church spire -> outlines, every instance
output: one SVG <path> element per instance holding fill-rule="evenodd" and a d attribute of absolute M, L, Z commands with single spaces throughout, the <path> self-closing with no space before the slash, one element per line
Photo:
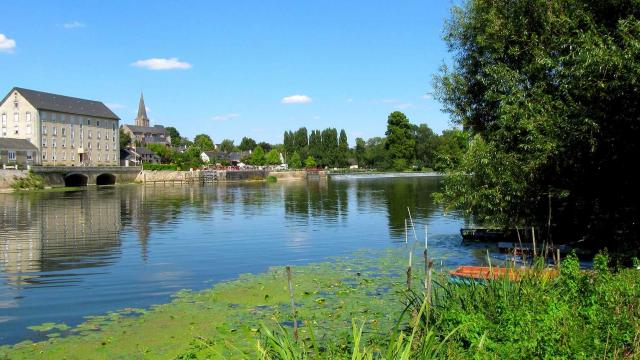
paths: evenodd
<path fill-rule="evenodd" d="M 149 127 L 149 119 L 146 112 L 146 109 L 144 101 L 143 93 L 141 91 L 141 95 L 140 99 L 139 104 L 138 114 L 135 120 L 135 122 L 136 126 L 140 126 Z"/>

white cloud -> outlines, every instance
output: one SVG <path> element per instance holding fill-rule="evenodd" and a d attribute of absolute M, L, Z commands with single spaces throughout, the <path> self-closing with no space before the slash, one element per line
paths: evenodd
<path fill-rule="evenodd" d="M 395 106 L 396 109 L 404 110 L 413 107 L 413 104 L 409 103 L 400 103 Z"/>
<path fill-rule="evenodd" d="M 63 27 L 66 29 L 70 29 L 83 28 L 87 26 L 83 23 L 78 21 L 73 21 L 65 23 L 64 22 Z"/>
<path fill-rule="evenodd" d="M 0 52 L 14 53 L 13 52 L 16 46 L 16 44 L 15 40 L 9 38 L 4 35 L 4 34 L 0 33 Z"/>
<path fill-rule="evenodd" d="M 234 113 L 230 113 L 228 114 L 212 116 L 212 120 L 217 121 L 226 121 L 234 119 L 240 117 L 240 114 Z"/>
<path fill-rule="evenodd" d="M 132 66 L 144 68 L 151 70 L 171 70 L 178 69 L 185 70 L 192 67 L 191 63 L 180 61 L 176 58 L 149 58 L 151 59 L 139 60 L 131 64 Z"/>
<path fill-rule="evenodd" d="M 287 96 L 283 98 L 282 97 L 281 103 L 286 104 L 304 104 L 311 103 L 312 99 L 309 97 L 305 95 L 296 94 L 296 95 Z"/>

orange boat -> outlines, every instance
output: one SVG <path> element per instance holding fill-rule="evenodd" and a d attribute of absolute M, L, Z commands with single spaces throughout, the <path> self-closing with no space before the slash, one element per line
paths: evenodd
<path fill-rule="evenodd" d="M 463 278 L 477 280 L 493 280 L 508 277 L 509 280 L 519 280 L 525 273 L 533 271 L 531 269 L 511 268 L 492 267 L 472 266 L 461 266 L 449 272 L 452 277 Z M 543 271 L 543 276 L 547 278 L 556 277 L 558 274 L 556 269 L 549 269 Z"/>

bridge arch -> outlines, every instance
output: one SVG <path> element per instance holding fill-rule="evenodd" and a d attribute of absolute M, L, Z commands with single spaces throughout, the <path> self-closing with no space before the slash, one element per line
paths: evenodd
<path fill-rule="evenodd" d="M 88 178 L 87 176 L 82 174 L 76 173 L 67 174 L 64 178 L 65 187 L 74 187 L 87 186 Z"/>
<path fill-rule="evenodd" d="M 96 177 L 96 185 L 100 186 L 101 185 L 114 185 L 116 182 L 116 176 L 112 174 L 108 173 L 104 173 L 99 175 Z"/>

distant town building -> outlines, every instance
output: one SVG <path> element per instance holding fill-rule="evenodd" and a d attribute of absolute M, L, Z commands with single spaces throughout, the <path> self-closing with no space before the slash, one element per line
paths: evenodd
<path fill-rule="evenodd" d="M 25 168 L 29 165 L 39 165 L 40 163 L 39 152 L 37 147 L 27 140 L 23 139 L 4 138 L 0 138 L 0 169 L 9 166 L 14 166 L 16 165 L 20 168 Z"/>
<path fill-rule="evenodd" d="M 164 127 L 161 125 L 150 126 L 150 121 L 147 115 L 143 94 L 141 94 L 139 105 L 138 113 L 135 119 L 135 125 L 124 125 L 122 130 L 130 135 L 132 143 L 135 147 L 136 143 L 143 145 L 150 144 L 156 144 L 171 145 L 171 137 Z"/>
<path fill-rule="evenodd" d="M 39 162 L 43 165 L 72 166 L 89 165 L 119 165 L 119 118 L 105 105 L 101 102 L 14 87 L 0 103 L 0 138 L 23 139 L 37 147 Z"/>
<path fill-rule="evenodd" d="M 241 159 L 250 156 L 252 152 L 250 149 L 249 151 L 235 152 L 228 153 L 215 151 L 204 151 L 199 155 L 204 163 L 212 163 L 215 161 L 228 161 L 231 165 L 236 166 L 241 162 Z"/>

